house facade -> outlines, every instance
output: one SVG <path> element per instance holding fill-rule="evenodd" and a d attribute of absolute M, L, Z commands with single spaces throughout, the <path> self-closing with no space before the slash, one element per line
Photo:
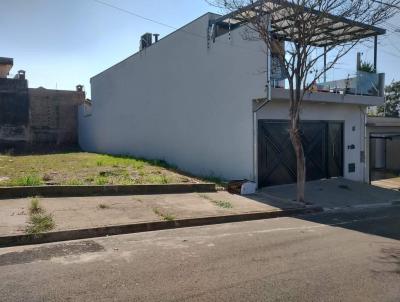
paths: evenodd
<path fill-rule="evenodd" d="M 178 30 L 95 76 L 91 80 L 92 102 L 81 106 L 79 114 L 79 141 L 82 148 L 88 151 L 116 154 L 127 154 L 152 159 L 162 159 L 184 170 L 198 175 L 220 177 L 224 179 L 249 179 L 257 182 L 259 186 L 264 186 L 294 182 L 296 172 L 294 155 L 288 134 L 289 94 L 285 88 L 272 88 L 270 101 L 266 101 L 266 50 L 263 42 L 244 39 L 244 27 L 238 27 L 215 38 L 210 38 L 210 23 L 222 16 L 208 13 Z M 384 98 L 379 96 L 355 95 L 317 91 L 305 95 L 301 116 L 307 166 L 307 179 L 314 179 L 340 176 L 357 181 L 367 181 L 367 169 L 365 131 L 367 106 L 380 104 Z"/>

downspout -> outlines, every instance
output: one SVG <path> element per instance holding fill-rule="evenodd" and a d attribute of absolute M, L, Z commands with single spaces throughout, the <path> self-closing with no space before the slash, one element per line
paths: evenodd
<path fill-rule="evenodd" d="M 363 127 L 362 131 L 363 131 L 362 135 L 360 135 L 360 140 L 361 140 L 363 136 L 364 140 L 363 144 L 360 143 L 360 149 L 362 145 L 363 146 L 364 150 L 364 157 L 362 178 L 364 183 L 365 183 L 367 179 L 366 176 L 368 170 L 370 166 L 369 158 L 370 156 L 370 149 L 368 144 L 369 142 L 369 137 L 367 137 L 368 132 L 367 129 L 367 118 L 366 107 L 364 107 L 360 105 L 359 109 L 360 111 L 360 123 Z M 368 179 L 369 177 L 369 172 L 368 174 Z"/>
<path fill-rule="evenodd" d="M 267 77 L 266 86 L 267 91 L 266 96 L 266 100 L 257 108 L 253 110 L 253 180 L 258 188 L 258 131 L 258 127 L 257 112 L 261 109 L 268 103 L 271 101 L 271 52 L 270 45 L 267 45 L 267 49 L 266 72 L 266 79 Z M 267 28 L 268 34 L 271 30 L 271 19 L 269 13 L 267 16 Z M 267 37 L 269 38 L 269 33 Z"/>

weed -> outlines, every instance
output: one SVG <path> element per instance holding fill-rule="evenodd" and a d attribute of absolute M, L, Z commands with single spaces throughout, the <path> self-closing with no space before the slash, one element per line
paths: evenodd
<path fill-rule="evenodd" d="M 104 185 L 108 184 L 108 179 L 107 177 L 99 176 L 100 177 L 96 177 L 94 180 L 97 186 L 98 185 Z"/>
<path fill-rule="evenodd" d="M 199 196 L 211 202 L 217 206 L 223 208 L 227 209 L 229 208 L 233 208 L 233 206 L 229 201 L 217 200 L 208 195 L 204 194 L 199 194 Z"/>
<path fill-rule="evenodd" d="M 42 213 L 38 213 L 30 216 L 29 225 L 26 229 L 26 233 L 31 234 L 37 234 L 45 232 L 52 230 L 55 226 L 55 223 L 51 214 Z"/>
<path fill-rule="evenodd" d="M 43 183 L 41 178 L 38 176 L 34 174 L 30 175 L 26 175 L 21 177 L 14 180 L 13 184 L 16 186 L 35 186 L 40 185 Z"/>
<path fill-rule="evenodd" d="M 39 214 L 39 213 L 43 213 L 44 211 L 39 202 L 40 202 L 39 198 L 35 197 L 31 199 L 31 201 L 30 205 L 29 210 L 30 215 Z"/>
<path fill-rule="evenodd" d="M 163 220 L 168 221 L 173 221 L 175 220 L 175 216 L 171 214 L 165 213 L 164 213 L 160 210 L 156 208 L 154 208 L 153 211 L 156 215 L 160 216 Z"/>
<path fill-rule="evenodd" d="M 144 175 L 143 178 L 142 182 L 144 183 L 157 184 L 168 184 L 169 182 L 168 178 L 164 175 L 162 174 L 158 174 L 154 175 L 150 174 L 151 175 Z"/>
<path fill-rule="evenodd" d="M 98 208 L 101 209 L 109 209 L 110 207 L 110 206 L 102 203 L 98 205 Z"/>
<path fill-rule="evenodd" d="M 210 202 L 212 202 L 219 207 L 227 209 L 229 208 L 233 208 L 232 204 L 228 201 L 218 200 L 213 200 Z"/>
<path fill-rule="evenodd" d="M 65 184 L 68 185 L 75 186 L 84 185 L 84 182 L 82 180 L 76 179 L 70 179 L 68 180 L 67 180 Z"/>

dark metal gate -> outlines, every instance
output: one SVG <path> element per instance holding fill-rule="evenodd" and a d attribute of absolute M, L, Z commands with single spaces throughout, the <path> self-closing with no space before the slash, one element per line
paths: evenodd
<path fill-rule="evenodd" d="M 278 120 L 258 120 L 258 175 L 260 187 L 273 185 L 286 184 L 296 182 L 296 159 L 293 147 L 290 139 L 288 127 L 289 127 L 288 121 Z M 343 176 L 343 122 L 319 121 L 303 121 L 301 124 L 302 140 L 305 151 L 306 163 L 306 176 L 307 180 L 313 180 L 338 176 Z"/>

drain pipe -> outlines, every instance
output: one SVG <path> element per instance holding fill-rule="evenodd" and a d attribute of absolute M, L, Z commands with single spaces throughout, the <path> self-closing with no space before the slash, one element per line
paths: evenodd
<path fill-rule="evenodd" d="M 270 45 L 267 45 L 267 49 L 266 72 L 266 79 L 267 77 L 266 86 L 266 98 L 262 104 L 257 108 L 253 110 L 253 180 L 258 188 L 258 133 L 257 112 L 263 108 L 267 104 L 271 101 L 271 52 Z M 271 18 L 269 13 L 267 16 L 267 28 L 269 34 L 271 30 Z M 254 103 L 258 100 L 253 100 Z M 268 39 L 270 36 L 268 34 Z"/>

